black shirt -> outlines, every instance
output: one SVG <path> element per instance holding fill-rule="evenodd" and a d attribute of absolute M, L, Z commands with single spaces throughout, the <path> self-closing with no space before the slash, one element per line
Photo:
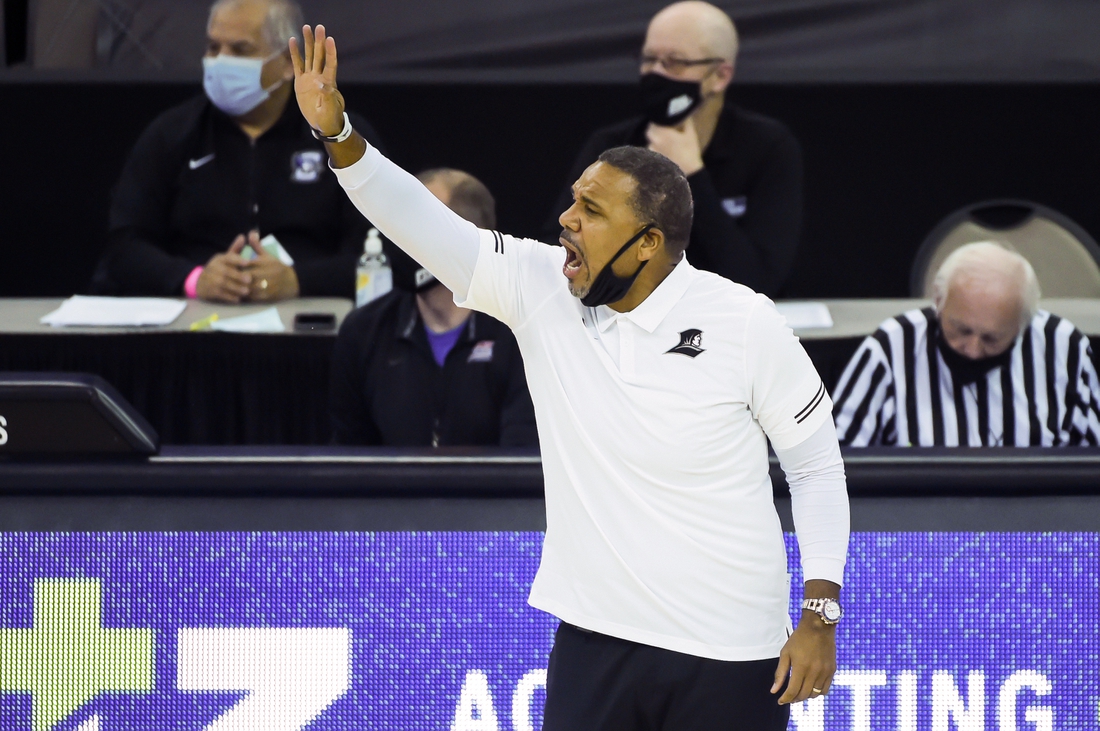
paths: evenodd
<path fill-rule="evenodd" d="M 110 245 L 104 262 L 109 282 L 105 288 L 118 294 L 180 296 L 185 279 L 196 266 L 204 265 L 216 254 L 226 251 L 237 236 L 257 227 L 262 237 L 273 233 L 294 260 L 301 296 L 354 296 L 355 268 L 369 224 L 349 201 L 329 167 L 323 144 L 315 139 L 292 98 L 274 126 L 254 141 L 202 95 L 164 112 L 148 126 L 131 151 L 113 195 L 110 212 Z M 351 114 L 354 127 L 373 145 L 379 145 L 374 129 L 358 116 Z"/>
<path fill-rule="evenodd" d="M 342 325 L 335 347 L 330 388 L 330 411 L 336 444 L 403 446 L 445 446 L 468 445 L 537 446 L 537 429 L 518 346 L 509 328 L 493 318 L 478 312 L 471 313 L 459 338 L 440 368 L 435 359 L 413 294 L 397 290 L 349 314 Z"/>
<path fill-rule="evenodd" d="M 721 114 L 713 137 L 703 154 L 704 168 L 688 178 L 694 202 L 694 219 L 687 257 L 694 267 L 714 272 L 774 298 L 790 275 L 800 234 L 802 203 L 802 162 L 800 144 L 782 122 L 726 104 Z M 572 202 L 570 187 L 604 150 L 623 145 L 647 146 L 645 118 L 636 118 L 596 131 L 584 145 L 573 166 L 567 185 L 542 233 L 549 240 L 556 241 L 561 228 L 556 219 Z"/>

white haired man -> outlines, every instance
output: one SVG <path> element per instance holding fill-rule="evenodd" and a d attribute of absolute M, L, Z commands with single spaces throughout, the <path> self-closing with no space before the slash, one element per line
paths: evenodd
<path fill-rule="evenodd" d="M 959 248 L 944 261 L 933 282 L 933 307 L 904 313 L 885 322 L 863 342 L 844 371 L 835 391 L 834 417 L 841 445 L 954 446 L 1029 446 L 1096 445 L 1100 439 L 1100 393 L 1088 338 L 1068 321 L 1038 308 L 1039 286 L 1028 260 L 994 242 L 977 242 Z"/>
<path fill-rule="evenodd" d="M 302 11 L 294 0 L 217 0 L 210 7 L 204 63 L 204 93 L 166 111 L 151 123 L 134 146 L 112 196 L 109 221 L 109 244 L 94 285 L 103 294 L 179 296 L 226 302 L 273 301 L 299 296 L 354 296 L 354 267 L 369 226 L 349 202 L 325 163 L 324 145 L 314 137 L 291 99 L 294 78 L 286 41 L 301 31 Z M 287 254 L 259 246 L 262 237 L 273 235 Z M 379 145 L 374 129 L 353 114 L 364 135 Z"/>

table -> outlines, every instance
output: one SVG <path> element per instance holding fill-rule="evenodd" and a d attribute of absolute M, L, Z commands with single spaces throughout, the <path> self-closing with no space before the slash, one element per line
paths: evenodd
<path fill-rule="evenodd" d="M 321 312 L 335 314 L 338 325 L 352 308 L 349 300 L 334 298 L 303 298 L 276 305 L 287 332 L 275 334 L 236 334 L 207 331 L 189 332 L 190 325 L 217 312 L 222 318 L 253 313 L 272 305 L 229 305 L 190 301 L 181 316 L 169 326 L 154 328 L 55 328 L 38 323 L 39 318 L 59 306 L 63 299 L 0 299 L 0 371 L 78 371 L 98 374 L 117 388 L 151 423 L 166 444 L 323 444 L 329 440 L 327 401 L 329 370 L 335 332 L 298 333 L 293 330 L 293 317 L 300 312 Z"/>
<path fill-rule="evenodd" d="M 256 313 L 270 308 L 273 304 L 227 304 L 188 299 L 183 313 L 173 322 L 167 326 L 152 328 L 148 327 L 102 328 L 94 327 L 58 328 L 40 323 L 40 318 L 58 308 L 65 300 L 61 298 L 0 298 L 0 336 L 14 334 L 32 334 L 62 336 L 117 334 L 138 335 L 169 332 L 190 332 L 191 325 L 217 313 L 222 319 Z M 352 301 L 341 298 L 300 298 L 275 304 L 286 329 L 286 333 L 271 333 L 267 335 L 302 337 L 293 329 L 294 317 L 300 313 L 330 313 L 337 317 L 337 329 L 352 308 Z M 324 335 L 331 337 L 335 335 L 335 330 Z"/>
<path fill-rule="evenodd" d="M 190 300 L 179 319 L 165 328 L 62 329 L 41 325 L 37 319 L 59 306 L 61 299 L 0 299 L 0 371 L 79 371 L 95 373 L 109 381 L 151 422 L 165 444 L 189 445 L 208 444 L 233 445 L 251 444 L 318 445 L 328 443 L 330 431 L 327 413 L 328 384 L 334 333 L 296 333 L 290 328 L 297 312 L 332 312 L 340 323 L 352 306 L 344 299 L 300 299 L 277 305 L 288 333 L 255 335 L 188 331 L 190 324 L 217 312 L 223 317 L 254 312 L 269 305 L 218 305 Z M 832 328 L 796 330 L 828 387 L 834 387 L 858 343 L 884 320 L 905 311 L 929 304 L 926 300 L 890 299 L 882 300 L 825 300 L 835 324 Z M 1074 299 L 1047 299 L 1040 306 L 1073 321 L 1087 335 L 1100 337 L 1100 300 Z"/>

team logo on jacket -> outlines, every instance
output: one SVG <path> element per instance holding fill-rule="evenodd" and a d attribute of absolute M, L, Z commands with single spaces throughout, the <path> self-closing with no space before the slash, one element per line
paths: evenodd
<path fill-rule="evenodd" d="M 299 183 L 313 183 L 319 179 L 324 169 L 323 153 L 315 150 L 295 152 L 291 158 L 291 181 Z"/>
<path fill-rule="evenodd" d="M 467 361 L 468 363 L 485 362 L 491 362 L 493 358 L 494 340 L 484 340 L 478 342 L 469 354 Z"/>
<path fill-rule="evenodd" d="M 697 329 L 688 329 L 680 333 L 680 343 L 666 352 L 666 354 L 673 353 L 681 354 L 693 358 L 705 351 L 701 346 L 702 331 Z"/>
<path fill-rule="evenodd" d="M 739 218 L 743 216 L 747 209 L 747 196 L 738 196 L 736 197 L 724 198 L 722 201 L 723 208 L 728 215 L 734 218 Z"/>

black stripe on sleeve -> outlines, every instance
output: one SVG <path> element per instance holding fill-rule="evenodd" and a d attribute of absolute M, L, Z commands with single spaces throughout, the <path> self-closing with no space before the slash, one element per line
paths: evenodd
<path fill-rule="evenodd" d="M 1022 345 L 1022 354 L 1025 394 L 1028 411 L 1029 433 L 1029 446 L 1041 446 L 1041 427 L 1037 412 L 1036 393 L 1036 380 L 1034 360 L 1034 351 L 1032 339 L 1032 329 L 1029 325 L 1025 330 Z"/>
<path fill-rule="evenodd" d="M 868 442 L 869 445 L 876 445 L 882 443 L 882 431 L 883 427 L 882 418 L 882 410 L 881 408 L 877 410 L 874 430 Z"/>
<path fill-rule="evenodd" d="M 1016 424 L 1015 417 L 1014 390 L 1013 383 L 1011 361 L 1001 368 L 1002 413 L 1003 417 L 1003 446 L 1016 446 L 1015 435 Z"/>
<path fill-rule="evenodd" d="M 906 316 L 902 315 L 896 318 L 903 331 L 903 347 L 904 369 L 906 384 L 906 418 L 908 426 L 908 438 L 910 444 L 919 444 L 920 431 L 919 427 L 915 384 L 915 328 Z"/>
<path fill-rule="evenodd" d="M 944 421 L 939 378 L 939 366 L 936 342 L 934 335 L 938 324 L 934 311 L 929 308 L 922 311 L 928 322 L 926 330 L 926 348 L 928 363 L 928 373 L 933 423 L 933 446 L 944 446 Z"/>
<path fill-rule="evenodd" d="M 888 419 L 883 427 L 881 441 L 883 445 L 893 446 L 897 444 L 896 423 L 896 409 L 895 414 Z M 884 401 L 895 399 L 894 383 L 890 383 L 887 387 L 885 395 Z"/>
<path fill-rule="evenodd" d="M 504 254 L 504 243 L 502 235 L 495 230 L 491 232 L 494 237 L 494 253 Z"/>
<path fill-rule="evenodd" d="M 888 368 L 893 369 L 893 348 L 888 334 L 880 328 L 871 336 L 878 342 L 885 356 Z"/>
<path fill-rule="evenodd" d="M 879 362 L 872 373 L 871 383 L 853 417 L 852 422 L 840 441 L 840 445 L 848 445 L 860 432 L 879 385 L 885 376 L 887 369 L 883 364 Z"/>
<path fill-rule="evenodd" d="M 1045 342 L 1046 387 L 1047 393 L 1047 426 L 1052 434 L 1054 446 L 1061 446 L 1061 437 L 1057 416 L 1057 409 L 1058 397 L 1055 387 L 1055 352 L 1056 344 L 1055 331 L 1061 319 L 1055 315 L 1051 314 L 1044 328 Z"/>
<path fill-rule="evenodd" d="M 1063 422 L 1064 431 L 1071 431 L 1073 424 L 1073 416 L 1079 405 L 1085 407 L 1081 400 L 1078 392 L 1080 360 L 1080 349 L 1082 333 L 1075 328 L 1069 337 L 1067 359 L 1067 380 L 1065 396 L 1065 403 L 1066 411 Z M 1083 408 L 1086 417 L 1087 419 L 1087 408 Z"/>
<path fill-rule="evenodd" d="M 817 392 L 809 404 L 795 416 L 796 423 L 801 423 L 812 414 L 823 399 L 825 392 L 825 388 L 822 381 Z"/>
<path fill-rule="evenodd" d="M 977 385 L 978 427 L 981 446 L 989 446 L 989 441 L 988 437 L 989 429 L 989 399 L 988 376 L 977 379 Z"/>
<path fill-rule="evenodd" d="M 953 379 L 953 385 L 958 437 L 957 446 L 969 446 L 969 431 L 964 388 L 958 379 Z"/>
<path fill-rule="evenodd" d="M 871 352 L 870 348 L 864 348 L 863 352 L 858 361 L 850 377 L 844 385 L 839 397 L 834 405 L 833 414 L 835 419 L 841 412 L 844 405 L 850 396 L 864 369 L 871 356 Z"/>

